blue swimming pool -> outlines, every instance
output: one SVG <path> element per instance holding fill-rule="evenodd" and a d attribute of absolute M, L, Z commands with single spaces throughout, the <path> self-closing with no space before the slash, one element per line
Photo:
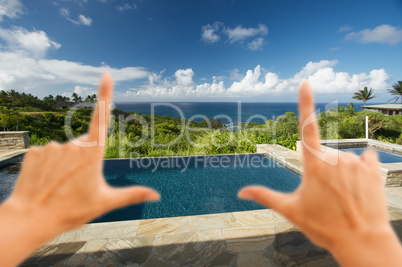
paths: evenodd
<path fill-rule="evenodd" d="M 391 163 L 402 162 L 402 157 L 397 155 L 385 152 L 380 150 L 376 150 L 379 156 L 379 161 L 382 163 Z M 367 149 L 363 148 L 352 148 L 348 149 L 342 149 L 341 151 L 353 153 L 357 155 L 360 155 Z"/>
<path fill-rule="evenodd" d="M 275 163 L 269 159 L 259 154 L 239 154 L 237 155 L 182 157 L 144 158 L 125 160 L 105 160 L 104 169 L 105 177 L 109 184 L 116 186 L 139 185 L 151 186 L 161 193 L 162 198 L 160 202 L 135 205 L 111 212 L 95 220 L 94 222 L 101 222 L 170 217 L 251 210 L 264 208 L 259 205 L 251 202 L 238 199 L 237 194 L 240 188 L 247 185 L 254 184 L 263 185 L 284 192 L 291 192 L 297 188 L 301 180 L 299 176 Z"/>

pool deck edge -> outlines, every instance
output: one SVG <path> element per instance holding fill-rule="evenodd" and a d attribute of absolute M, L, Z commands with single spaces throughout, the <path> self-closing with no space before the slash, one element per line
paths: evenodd
<path fill-rule="evenodd" d="M 14 150 L 10 150 L 0 151 L 0 169 L 4 168 L 15 163 L 20 162 L 22 161 L 23 155 L 29 150 L 27 149 L 12 149 Z"/>
<path fill-rule="evenodd" d="M 292 224 L 283 217 L 271 209 L 180 217 L 101 223 L 86 224 L 75 230 L 60 235 L 38 250 L 22 266 L 40 265 L 55 266 L 88 265 L 92 264 L 102 265 L 124 266 L 130 264 L 137 266 L 185 266 L 189 265 L 198 266 L 251 266 L 255 265 L 272 266 L 279 266 L 292 264 L 297 265 L 302 262 L 316 266 L 337 266 L 333 258 L 326 251 L 315 246 Z M 402 188 L 386 188 L 389 214 L 391 222 L 398 236 L 402 238 Z"/>

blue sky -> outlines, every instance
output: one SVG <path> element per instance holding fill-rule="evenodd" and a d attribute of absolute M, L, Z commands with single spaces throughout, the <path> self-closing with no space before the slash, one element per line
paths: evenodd
<path fill-rule="evenodd" d="M 111 73 L 115 80 L 115 101 L 225 101 L 292 102 L 297 100 L 297 87 L 302 80 L 310 80 L 314 86 L 317 101 L 329 102 L 337 99 L 342 102 L 350 102 L 353 92 L 366 86 L 375 89 L 379 97 L 371 102 L 385 102 L 391 98 L 386 89 L 402 78 L 402 1 L 393 0 L 373 1 L 278 1 L 256 0 L 252 1 L 218 0 L 167 1 L 163 0 L 65 0 L 42 1 L 4 0 L 0 3 L 0 90 L 14 89 L 41 96 L 63 94 L 69 96 L 74 92 L 84 96 L 95 92 L 101 73 L 106 71 Z"/>

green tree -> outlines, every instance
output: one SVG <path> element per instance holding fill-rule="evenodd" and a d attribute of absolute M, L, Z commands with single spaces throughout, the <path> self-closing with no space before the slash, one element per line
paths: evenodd
<path fill-rule="evenodd" d="M 364 89 L 354 93 L 353 99 L 359 100 L 364 102 L 364 106 L 366 106 L 366 101 L 367 101 L 376 97 L 376 95 L 374 95 L 374 89 L 371 88 L 369 91 L 367 87 L 364 87 Z"/>
<path fill-rule="evenodd" d="M 391 86 L 393 87 L 392 89 L 388 89 L 389 93 L 391 93 L 391 95 L 395 95 L 395 97 L 390 100 L 390 101 L 395 99 L 395 103 L 399 98 L 401 101 L 401 105 L 402 103 L 402 81 L 398 81 L 398 82 Z"/>
<path fill-rule="evenodd" d="M 0 110 L 0 122 L 2 126 L 4 131 L 8 130 L 9 131 L 15 129 L 17 132 L 19 128 L 19 123 L 21 116 L 21 115 L 18 111 L 13 109 L 9 109 L 2 107 Z"/>
<path fill-rule="evenodd" d="M 370 138 L 375 139 L 377 139 L 378 135 L 377 133 L 382 130 L 391 128 L 395 127 L 395 124 L 391 117 L 392 116 L 386 116 L 378 112 L 364 111 L 359 113 L 359 119 L 361 123 L 361 128 L 363 128 L 365 124 L 365 117 L 368 116 L 369 124 L 369 134 Z"/>
<path fill-rule="evenodd" d="M 349 104 L 347 104 L 347 108 L 346 111 L 348 115 L 354 115 L 355 113 L 356 108 L 352 102 Z"/>
<path fill-rule="evenodd" d="M 50 95 L 45 97 L 44 96 L 43 101 L 51 102 L 55 100 L 53 95 Z"/>
<path fill-rule="evenodd" d="M 83 99 L 82 98 L 81 96 L 78 96 L 78 94 L 74 92 L 72 95 L 72 100 L 75 102 L 77 102 Z"/>
<path fill-rule="evenodd" d="M 84 102 L 89 102 L 93 103 L 96 102 L 97 98 L 96 94 L 92 94 L 94 95 L 89 95 L 85 98 Z"/>
<path fill-rule="evenodd" d="M 65 101 L 69 101 L 70 99 L 71 98 L 60 95 L 57 95 L 55 98 L 55 101 L 58 102 Z"/>

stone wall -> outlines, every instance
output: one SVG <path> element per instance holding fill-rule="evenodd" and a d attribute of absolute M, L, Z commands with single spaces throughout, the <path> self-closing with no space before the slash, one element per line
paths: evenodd
<path fill-rule="evenodd" d="M 386 177 L 385 186 L 388 187 L 401 187 L 402 185 L 402 170 L 388 170 L 387 174 L 386 172 Z"/>
<path fill-rule="evenodd" d="M 17 149 L 25 149 L 29 147 L 29 140 L 28 131 L 7 131 L 5 132 L 0 132 L 0 151 L 3 151 Z"/>

